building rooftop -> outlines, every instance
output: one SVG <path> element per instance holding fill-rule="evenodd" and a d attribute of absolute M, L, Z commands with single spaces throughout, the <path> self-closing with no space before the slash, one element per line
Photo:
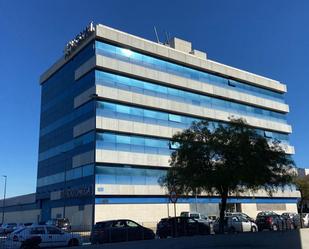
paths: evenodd
<path fill-rule="evenodd" d="M 82 37 L 79 43 L 77 41 L 77 47 L 69 55 L 65 54 L 45 72 L 40 76 L 40 84 L 44 83 L 47 79 L 67 62 L 84 47 L 91 41 L 95 39 L 112 42 L 120 45 L 124 47 L 159 57 L 170 61 L 197 69 L 202 71 L 211 72 L 215 74 L 238 80 L 283 93 L 287 91 L 286 86 L 278 81 L 255 74 L 229 66 L 213 61 L 208 59 L 206 53 L 204 52 L 192 49 L 192 43 L 178 38 L 172 38 L 168 44 L 162 44 L 148 40 L 120 31 L 98 23 L 88 34 L 83 36 L 81 34 L 76 37 Z"/>

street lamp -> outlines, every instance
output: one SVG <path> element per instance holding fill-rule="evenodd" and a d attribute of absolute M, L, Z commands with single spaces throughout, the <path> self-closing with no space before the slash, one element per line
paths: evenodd
<path fill-rule="evenodd" d="M 3 201 L 2 205 L 3 203 L 2 208 L 2 224 L 4 223 L 5 207 L 6 192 L 7 178 L 7 176 L 5 175 L 1 175 L 5 178 L 4 191 L 4 196 Z"/>
<path fill-rule="evenodd" d="M 64 163 L 64 189 L 63 193 L 64 191 L 63 202 L 63 218 L 65 218 L 66 214 L 66 205 L 67 197 L 66 199 L 67 191 L 67 171 L 66 160 L 66 156 L 67 152 L 65 151 L 61 152 L 61 153 L 64 157 L 65 158 Z"/>

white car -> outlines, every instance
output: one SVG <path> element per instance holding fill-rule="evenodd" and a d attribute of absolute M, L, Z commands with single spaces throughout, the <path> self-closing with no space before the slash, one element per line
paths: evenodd
<path fill-rule="evenodd" d="M 180 216 L 183 217 L 187 217 L 192 218 L 200 222 L 211 223 L 212 223 L 212 220 L 211 220 L 206 216 L 197 212 L 193 212 L 183 211 L 185 212 L 181 212 Z"/>
<path fill-rule="evenodd" d="M 309 226 L 309 213 L 303 213 L 302 216 L 303 223 L 305 228 L 308 228 Z"/>
<path fill-rule="evenodd" d="M 253 222 L 248 220 L 241 216 L 235 215 L 229 215 L 231 216 L 226 216 L 224 219 L 224 232 L 234 233 L 243 232 L 256 232 L 259 230 L 258 229 L 257 225 Z M 214 226 L 214 230 L 217 234 L 219 231 L 219 218 L 215 221 Z"/>
<path fill-rule="evenodd" d="M 33 237 L 37 237 L 37 236 L 41 237 L 41 243 L 39 244 L 40 248 L 45 247 L 73 246 L 81 245 L 81 238 L 78 234 L 74 234 L 65 232 L 58 228 L 54 226 L 44 225 L 34 225 L 32 226 L 26 227 L 16 230 L 9 235 L 5 241 L 4 246 L 5 249 L 9 249 L 22 248 L 23 242 Z"/>

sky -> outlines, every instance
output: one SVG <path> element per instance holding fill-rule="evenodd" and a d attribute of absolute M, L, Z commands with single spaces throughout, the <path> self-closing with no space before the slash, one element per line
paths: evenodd
<path fill-rule="evenodd" d="M 123 1 L 117 0 L 86 1 L 76 0 L 26 0 L 28 1 L 0 0 L 0 175 L 8 175 L 7 196 L 13 196 L 35 192 L 37 167 L 39 130 L 40 94 L 39 76 L 62 55 L 64 45 L 78 34 L 91 20 L 150 40 L 156 40 L 153 29 L 155 25 L 162 41 L 165 31 L 175 36 L 192 42 L 194 48 L 206 52 L 210 59 L 277 80 L 287 85 L 286 101 L 290 106 L 289 122 L 293 127 L 293 134 L 289 137 L 296 150 L 294 159 L 298 167 L 309 167 L 309 134 L 308 130 L 309 106 L 308 96 L 309 88 L 307 77 L 309 73 L 309 1 L 303 0 L 232 0 L 181 0 L 175 1 L 157 0 L 153 1 L 137 0 Z M 3 192 L 4 178 L 0 177 L 0 197 Z"/>

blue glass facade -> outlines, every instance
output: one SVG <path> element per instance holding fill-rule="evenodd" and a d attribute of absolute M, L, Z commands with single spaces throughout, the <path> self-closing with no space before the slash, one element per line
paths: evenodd
<path fill-rule="evenodd" d="M 97 101 L 97 116 L 107 117 L 117 119 L 145 123 L 153 124 L 163 126 L 175 128 L 184 129 L 188 128 L 194 121 L 197 122 L 202 120 L 202 119 L 181 115 L 164 112 L 150 109 L 126 105 L 112 102 L 108 101 Z M 259 134 L 268 138 L 279 140 L 283 143 L 289 143 L 289 138 L 288 134 L 277 132 L 255 129 Z M 217 126 L 218 122 L 209 120 L 209 127 L 214 128 Z"/>
<path fill-rule="evenodd" d="M 227 87 L 231 87 L 238 91 L 251 94 L 255 96 L 261 97 L 273 100 L 284 103 L 284 98 L 283 94 L 282 94 L 269 90 L 253 86 L 247 83 L 244 83 L 219 76 L 210 73 L 198 71 L 198 70 L 166 61 L 147 55 L 136 52 L 110 44 L 105 43 L 97 41 L 96 44 L 96 53 L 102 55 L 107 56 L 139 65 L 171 74 L 174 74 L 183 77 L 218 86 L 226 88 Z"/>
<path fill-rule="evenodd" d="M 228 111 L 232 113 L 243 115 L 251 116 L 263 119 L 284 123 L 286 123 L 286 118 L 285 114 L 251 106 L 217 98 L 209 96 L 194 93 L 174 88 L 162 86 L 157 84 L 152 84 L 152 83 L 134 79 L 109 73 L 100 71 L 96 71 L 96 84 L 106 86 L 112 87 L 116 89 L 123 89 L 132 92 L 140 93 L 144 95 L 154 96 L 159 98 L 173 100 L 179 102 L 202 107 L 218 110 Z"/>
<path fill-rule="evenodd" d="M 46 81 L 42 84 L 41 93 L 41 109 L 39 150 L 38 165 L 37 198 L 42 200 L 49 199 L 51 191 L 58 190 L 62 190 L 69 187 L 92 183 L 92 177 L 94 170 L 94 166 L 85 166 L 78 169 L 72 169 L 72 157 L 93 148 L 95 145 L 94 139 L 95 133 L 84 134 L 80 137 L 74 138 L 73 133 L 74 126 L 95 115 L 95 104 L 92 102 L 78 108 L 74 108 L 74 98 L 94 84 L 95 80 L 93 75 L 89 75 L 75 82 L 75 70 L 95 54 L 94 42 L 91 42 L 74 57 L 65 64 Z"/>
<path fill-rule="evenodd" d="M 76 155 L 95 149 L 101 149 L 115 151 L 137 152 L 146 154 L 169 155 L 174 148 L 170 147 L 169 140 L 148 136 L 150 135 L 119 134 L 115 131 L 92 131 L 73 138 L 73 130 L 75 126 L 95 116 L 112 118 L 116 120 L 124 120 L 175 128 L 184 129 L 189 127 L 193 121 L 198 121 L 202 119 L 187 115 L 181 115 L 158 110 L 119 103 L 115 100 L 92 100 L 74 109 L 74 98 L 95 85 L 106 86 L 127 91 L 174 101 L 190 105 L 225 111 L 241 115 L 250 116 L 286 124 L 286 115 L 282 112 L 270 110 L 219 98 L 212 96 L 188 91 L 151 82 L 96 69 L 91 71 L 76 81 L 74 77 L 75 70 L 94 55 L 98 54 L 113 58 L 182 77 L 225 88 L 276 101 L 284 104 L 284 98 L 283 94 L 267 89 L 254 86 L 244 82 L 234 80 L 167 61 L 100 41 L 96 41 L 89 44 L 71 60 L 67 63 L 42 85 L 42 94 L 38 178 L 38 192 L 47 193 L 50 185 L 54 187 L 63 182 L 90 176 L 94 173 L 94 166 L 83 165 L 78 169 L 72 169 L 72 158 Z M 260 134 L 270 139 L 280 140 L 282 143 L 289 144 L 289 134 L 267 130 L 257 129 Z M 208 120 L 211 127 L 217 127 L 218 121 Z M 97 174 L 96 181 L 102 183 L 102 179 Z M 88 168 L 87 173 L 83 174 L 83 167 Z"/>
<path fill-rule="evenodd" d="M 270 121 L 283 125 L 287 124 L 286 113 L 224 98 L 202 92 L 185 90 L 177 85 L 169 86 L 164 82 L 155 82 L 150 79 L 138 79 L 134 76 L 111 71 L 97 66 L 93 68 L 76 80 L 76 70 L 95 55 L 101 55 L 147 68 L 219 87 L 281 103 L 285 103 L 283 94 L 277 91 L 259 87 L 243 81 L 217 75 L 215 73 L 203 71 L 144 53 L 126 49 L 119 46 L 93 40 L 71 58 L 67 62 L 42 84 L 40 135 L 38 165 L 37 198 L 43 201 L 45 207 L 58 207 L 63 205 L 64 200 L 49 201 L 51 193 L 81 186 L 92 186 L 94 191 L 91 196 L 82 200 L 77 198 L 68 200 L 67 204 L 125 204 L 148 203 L 167 203 L 166 198 L 155 193 L 151 193 L 146 196 L 121 192 L 110 194 L 105 194 L 105 185 L 119 186 L 158 187 L 158 181 L 166 172 L 166 165 L 143 165 L 135 162 L 127 163 L 100 161 L 96 158 L 98 151 L 121 152 L 153 157 L 169 156 L 172 151 L 177 149 L 177 145 L 172 146 L 169 142 L 169 137 L 150 134 L 140 132 L 136 134 L 129 131 L 118 131 L 116 121 L 128 121 L 145 125 L 152 125 L 169 128 L 185 129 L 189 127 L 193 121 L 200 121 L 203 117 L 175 110 L 169 110 L 153 106 L 144 106 L 134 102 L 126 102 L 112 97 L 92 96 L 80 104 L 75 104 L 77 97 L 94 87 L 107 87 L 116 92 L 121 90 L 142 95 L 146 98 L 155 97 L 161 100 L 175 102 L 189 106 L 222 111 L 246 117 L 254 117 L 264 121 Z M 75 135 L 75 128 L 90 120 L 97 120 L 102 117 L 115 121 L 115 127 L 110 128 L 94 126 Z M 278 140 L 284 144 L 289 145 L 289 134 L 269 129 L 256 128 L 257 132 L 270 140 Z M 218 203 L 218 198 L 200 198 L 199 203 Z M 84 161 L 76 158 L 90 152 L 94 154 L 93 159 Z M 244 202 L 251 203 L 252 199 L 235 199 L 228 200 L 237 203 Z M 211 128 L 215 128 L 221 121 L 208 119 Z M 187 199 L 181 198 L 179 202 L 188 203 L 193 202 L 192 198 Z M 296 200 L 286 199 L 285 204 Z M 268 203 L 265 197 L 260 203 Z M 73 163 L 79 160 L 77 166 Z"/>

